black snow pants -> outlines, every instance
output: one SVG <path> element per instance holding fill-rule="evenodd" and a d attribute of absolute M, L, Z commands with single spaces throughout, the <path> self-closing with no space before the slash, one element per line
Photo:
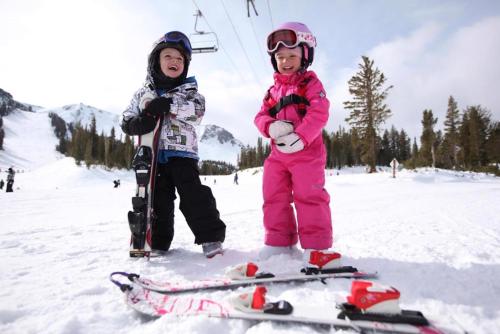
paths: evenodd
<path fill-rule="evenodd" d="M 152 249 L 169 250 L 174 234 L 174 202 L 176 198 L 175 189 L 179 195 L 180 199 L 179 207 L 195 237 L 194 244 L 201 244 L 207 242 L 224 241 L 226 226 L 220 218 L 215 199 L 210 188 L 202 184 L 200 180 L 197 159 L 174 157 L 169 159 L 167 163 L 158 165 L 154 191 L 154 206 L 155 218 L 152 223 Z"/>
<path fill-rule="evenodd" d="M 6 192 L 13 192 L 13 187 L 14 181 L 12 180 L 8 180 L 7 183 L 6 188 Z"/>

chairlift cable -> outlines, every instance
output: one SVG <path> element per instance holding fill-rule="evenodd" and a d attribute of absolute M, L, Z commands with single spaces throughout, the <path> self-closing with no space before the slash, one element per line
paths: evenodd
<path fill-rule="evenodd" d="M 274 30 L 274 25 L 272 15 L 270 4 L 270 2 L 271 1 L 267 0 L 267 3 L 269 15 L 271 23 L 271 27 L 272 29 L 270 30 Z"/>
<path fill-rule="evenodd" d="M 247 52 L 246 51 L 238 33 L 231 19 L 223 0 L 220 0 L 225 12 L 228 19 L 231 25 L 239 43 L 247 60 L 249 64 L 253 74 L 259 86 L 263 87 L 259 79 L 254 67 L 251 62 Z"/>
<path fill-rule="evenodd" d="M 266 62 L 267 58 L 263 52 L 263 50 L 261 44 L 262 44 L 257 35 L 252 18 L 250 17 L 249 16 L 250 23 L 255 39 L 258 46 L 259 51 L 261 58 L 261 59 L 263 62 L 264 67 L 265 69 L 267 64 Z"/>
<path fill-rule="evenodd" d="M 231 57 L 222 44 L 222 43 L 219 39 L 219 46 L 228 58 L 230 63 L 233 68 L 238 74 L 240 78 L 243 82 L 246 82 L 246 80 L 235 64 Z M 215 31 L 210 25 L 205 15 L 202 16 L 210 31 L 216 32 Z M 197 10 L 201 12 L 201 11 L 195 0 L 192 0 L 193 3 Z"/>

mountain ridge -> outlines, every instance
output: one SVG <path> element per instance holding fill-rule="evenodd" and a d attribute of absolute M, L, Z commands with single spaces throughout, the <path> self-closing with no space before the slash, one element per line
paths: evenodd
<path fill-rule="evenodd" d="M 0 105 L 9 105 L 9 112 L 6 116 L 16 110 L 48 115 L 52 113 L 56 114 L 64 120 L 67 125 L 79 123 L 83 126 L 90 126 L 93 117 L 95 116 L 97 132 L 107 135 L 111 134 L 111 129 L 114 128 L 115 134 L 115 138 L 123 140 L 125 135 L 122 131 L 120 125 L 121 115 L 112 113 L 83 103 L 65 105 L 61 107 L 51 108 L 45 108 L 15 101 L 10 93 L 0 89 Z M 243 145 L 241 141 L 234 137 L 232 133 L 217 125 L 213 124 L 205 124 L 197 127 L 199 154 L 200 160 L 211 160 L 228 162 L 233 165 L 237 165 L 238 156 Z M 9 140 L 9 135 L 8 131 L 5 140 Z"/>

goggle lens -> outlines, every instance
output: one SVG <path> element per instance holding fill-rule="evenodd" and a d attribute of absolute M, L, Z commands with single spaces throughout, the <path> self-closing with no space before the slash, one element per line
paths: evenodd
<path fill-rule="evenodd" d="M 274 52 L 278 48 L 280 43 L 284 45 L 285 47 L 289 48 L 293 48 L 298 45 L 298 41 L 297 36 L 295 32 L 291 30 L 278 30 L 271 34 L 268 38 L 267 44 L 268 52 Z"/>
<path fill-rule="evenodd" d="M 184 34 L 178 31 L 171 31 L 166 34 L 163 38 L 163 42 L 170 43 L 182 43 L 185 49 L 190 53 L 192 52 L 192 47 L 190 42 L 187 36 Z"/>

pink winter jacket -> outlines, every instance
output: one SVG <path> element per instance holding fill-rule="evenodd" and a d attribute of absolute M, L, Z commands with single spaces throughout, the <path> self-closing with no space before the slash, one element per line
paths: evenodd
<path fill-rule="evenodd" d="M 300 73 L 295 73 L 291 75 L 285 75 L 278 73 L 274 74 L 274 84 L 268 91 L 262 105 L 260 110 L 253 121 L 264 137 L 270 138 L 268 130 L 271 123 L 277 120 L 285 120 L 293 123 L 295 133 L 301 138 L 304 144 L 304 151 L 311 149 L 315 151 L 325 152 L 324 149 L 322 135 L 322 130 L 328 121 L 330 104 L 327 98 L 322 84 L 313 71 L 308 71 Z M 269 109 L 273 107 L 272 101 L 278 101 L 283 97 L 291 94 L 302 95 L 309 101 L 310 105 L 306 107 L 306 114 L 302 117 L 298 111 L 298 105 L 294 104 L 285 107 L 273 118 L 269 113 Z M 299 83 L 306 82 L 305 89 L 305 93 L 300 94 Z M 273 140 L 272 147 L 273 154 L 279 153 L 284 154 L 273 148 L 275 145 Z"/>

